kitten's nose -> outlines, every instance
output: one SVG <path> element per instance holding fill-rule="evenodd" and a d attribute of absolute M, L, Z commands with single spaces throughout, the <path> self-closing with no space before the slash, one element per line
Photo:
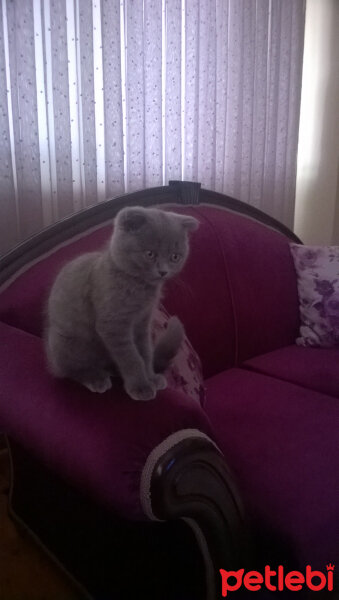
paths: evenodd
<path fill-rule="evenodd" d="M 159 270 L 159 275 L 163 278 L 167 275 L 168 271 L 162 270 L 160 272 Z"/>

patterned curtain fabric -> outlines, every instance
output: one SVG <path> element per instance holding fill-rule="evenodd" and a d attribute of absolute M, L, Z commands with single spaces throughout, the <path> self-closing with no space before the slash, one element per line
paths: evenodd
<path fill-rule="evenodd" d="M 304 1 L 298 0 L 0 0 L 0 252 L 4 251 L 38 230 L 78 210 L 117 195 L 146 187 L 166 184 L 170 178 L 200 181 L 204 187 L 229 194 L 264 210 L 291 226 L 293 221 L 304 24 Z"/>

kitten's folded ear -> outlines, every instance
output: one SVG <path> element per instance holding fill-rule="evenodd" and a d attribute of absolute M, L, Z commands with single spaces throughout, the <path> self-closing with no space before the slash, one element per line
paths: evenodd
<path fill-rule="evenodd" d="M 184 216 L 178 215 L 180 219 L 181 224 L 185 230 L 189 231 L 193 231 L 197 229 L 198 228 L 200 224 L 198 220 L 196 218 L 188 216 Z"/>
<path fill-rule="evenodd" d="M 131 232 L 136 231 L 142 227 L 147 221 L 147 217 L 145 213 L 145 209 L 141 207 L 126 207 L 119 212 L 116 218 L 116 222 L 117 226 L 127 232 Z"/>

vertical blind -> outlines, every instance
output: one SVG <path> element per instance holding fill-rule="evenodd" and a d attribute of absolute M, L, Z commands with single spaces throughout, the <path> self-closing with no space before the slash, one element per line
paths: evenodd
<path fill-rule="evenodd" d="M 262 209 L 291 226 L 293 218 L 304 27 L 304 0 L 0 0 L 0 253 L 38 230 L 76 211 L 122 193 L 167 183 L 170 178 L 200 181 L 204 187 L 229 194 Z"/>

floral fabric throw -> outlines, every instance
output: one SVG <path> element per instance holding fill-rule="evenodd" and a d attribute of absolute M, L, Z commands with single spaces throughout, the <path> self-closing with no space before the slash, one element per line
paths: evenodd
<path fill-rule="evenodd" d="M 305 246 L 291 243 L 291 250 L 298 278 L 298 290 L 300 305 L 300 315 L 301 319 L 300 336 L 296 341 L 297 345 L 329 347 L 339 346 L 339 246 Z"/>
<path fill-rule="evenodd" d="M 185 335 L 185 337 L 177 354 L 171 365 L 167 370 L 165 374 L 169 388 L 180 391 L 190 396 L 202 405 L 205 397 L 205 389 L 203 383 L 203 378 L 200 358 Z M 156 341 L 166 327 L 169 315 L 162 305 L 155 312 L 153 319 L 153 337 Z"/>

